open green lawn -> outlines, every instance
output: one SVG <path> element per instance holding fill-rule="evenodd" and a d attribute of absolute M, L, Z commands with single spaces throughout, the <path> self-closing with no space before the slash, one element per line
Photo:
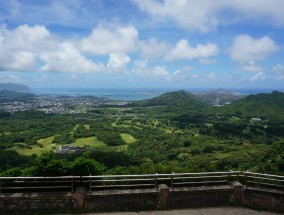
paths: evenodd
<path fill-rule="evenodd" d="M 44 152 L 44 151 L 55 150 L 59 149 L 59 147 L 63 145 L 59 144 L 56 144 L 52 143 L 53 140 L 55 136 L 52 136 L 38 140 L 36 145 L 32 145 L 31 148 L 26 148 L 24 147 L 25 143 L 19 144 L 18 144 L 6 150 L 13 150 L 19 153 L 20 154 L 30 156 L 34 154 L 38 155 Z M 92 137 L 82 138 L 78 138 L 74 143 L 69 145 L 74 145 L 82 147 L 86 146 L 97 149 L 105 151 L 123 151 L 127 150 L 127 145 L 111 147 L 106 145 L 103 141 L 98 140 L 97 137 L 93 136 Z M 136 141 L 134 137 L 129 134 L 125 133 L 121 133 L 121 136 L 123 140 L 124 140 L 126 144 L 130 144 Z"/>
<path fill-rule="evenodd" d="M 53 144 L 52 142 L 54 138 L 54 136 L 53 136 L 38 140 L 38 144 L 34 145 L 32 145 L 30 149 L 26 148 L 24 148 L 17 146 L 12 147 L 6 150 L 13 150 L 19 153 L 20 154 L 30 156 L 34 154 L 36 154 L 38 155 L 44 152 L 45 151 L 54 150 L 58 149 L 61 145 L 57 144 Z"/>
<path fill-rule="evenodd" d="M 84 126 L 88 131 L 90 129 L 90 125 L 86 124 L 84 124 Z"/>
<path fill-rule="evenodd" d="M 126 133 L 122 133 L 120 134 L 122 138 L 125 142 L 125 143 L 130 144 L 136 141 L 136 139 L 131 135 Z"/>
<path fill-rule="evenodd" d="M 74 145 L 82 147 L 86 146 L 95 147 L 107 147 L 107 146 L 104 142 L 97 139 L 97 137 L 93 136 L 92 137 L 82 138 L 80 138 L 76 139 L 75 143 L 71 145 Z"/>

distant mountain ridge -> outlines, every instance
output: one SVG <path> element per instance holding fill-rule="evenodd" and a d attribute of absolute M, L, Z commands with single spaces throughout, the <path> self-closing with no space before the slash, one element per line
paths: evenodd
<path fill-rule="evenodd" d="M 0 90 L 16 91 L 27 91 L 31 89 L 25 85 L 21 84 L 4 83 L 3 83 L 0 83 Z"/>
<path fill-rule="evenodd" d="M 185 107 L 183 106 L 192 107 L 199 107 L 203 106 L 202 102 L 199 101 L 194 94 L 184 90 L 178 90 L 180 91 L 168 92 L 163 94 L 159 96 L 150 99 L 138 101 L 133 103 L 136 106 L 168 106 Z"/>
<path fill-rule="evenodd" d="M 160 114 L 165 113 L 165 109 L 167 113 L 175 114 L 176 116 L 181 115 L 184 117 L 189 114 L 191 115 L 195 112 L 196 113 L 203 111 L 205 111 L 210 114 L 214 113 L 218 115 L 226 114 L 233 115 L 247 117 L 273 118 L 276 119 L 284 119 L 284 93 L 278 91 L 274 91 L 270 94 L 264 93 L 254 95 L 250 95 L 243 98 L 238 98 L 238 100 L 224 106 L 216 108 L 209 105 L 201 101 L 200 97 L 184 90 L 179 90 L 181 91 L 168 92 L 154 98 L 135 102 L 134 101 L 133 105 L 142 107 L 144 106 L 163 107 L 160 112 Z M 221 95 L 217 93 L 208 93 L 207 96 L 214 95 Z M 231 94 L 223 94 L 226 95 L 233 95 Z"/>
<path fill-rule="evenodd" d="M 265 116 L 272 117 L 276 119 L 284 118 L 284 93 L 275 90 L 270 94 L 264 93 L 253 95 L 246 96 L 246 97 L 234 102 L 231 104 L 224 107 L 222 108 L 224 109 L 226 113 L 237 113 L 235 112 L 241 113 L 245 116 L 254 116 L 258 117 Z"/>

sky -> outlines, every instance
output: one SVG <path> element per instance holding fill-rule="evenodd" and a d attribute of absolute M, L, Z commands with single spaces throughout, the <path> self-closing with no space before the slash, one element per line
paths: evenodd
<path fill-rule="evenodd" d="M 284 0 L 278 0 L 161 0 L 0 0 L 0 83 L 17 83 L 24 84 L 32 88 L 230 88 L 269 88 L 273 89 L 284 88 Z"/>

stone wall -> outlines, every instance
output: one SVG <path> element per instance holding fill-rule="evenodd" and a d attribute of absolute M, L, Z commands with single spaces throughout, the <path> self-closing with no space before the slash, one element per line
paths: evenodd
<path fill-rule="evenodd" d="M 204 207 L 227 206 L 240 206 L 279 212 L 284 212 L 284 191 L 269 189 L 265 189 L 246 187 L 238 182 L 233 182 L 232 184 L 224 186 L 208 186 L 184 188 L 177 188 L 171 189 L 166 185 L 161 185 L 156 189 L 142 189 L 120 190 L 109 190 L 88 192 L 83 188 L 78 188 L 74 193 L 66 192 L 40 193 L 10 194 L 4 193 L 0 194 L 0 214 L 22 214 L 43 211 L 48 213 L 57 212 L 97 212 L 120 211 L 135 211 L 175 209 Z"/>

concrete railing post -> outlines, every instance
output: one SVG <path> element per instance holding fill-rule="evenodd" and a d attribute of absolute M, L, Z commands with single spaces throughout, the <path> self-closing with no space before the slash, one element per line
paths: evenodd
<path fill-rule="evenodd" d="M 164 184 L 160 184 L 158 187 L 159 193 L 158 200 L 157 209 L 162 210 L 167 208 L 168 204 L 168 200 L 170 192 L 170 188 L 166 185 Z"/>
<path fill-rule="evenodd" d="M 75 192 L 74 195 L 74 196 L 76 200 L 75 209 L 77 209 L 84 210 L 86 206 L 85 203 L 86 194 L 87 192 L 85 188 L 79 187 L 78 187 Z"/>
<path fill-rule="evenodd" d="M 235 206 L 242 206 L 244 190 L 244 186 L 239 182 L 238 181 L 235 181 L 231 182 L 231 184 L 232 185 L 234 189 L 233 194 L 231 200 L 231 204 Z"/>

